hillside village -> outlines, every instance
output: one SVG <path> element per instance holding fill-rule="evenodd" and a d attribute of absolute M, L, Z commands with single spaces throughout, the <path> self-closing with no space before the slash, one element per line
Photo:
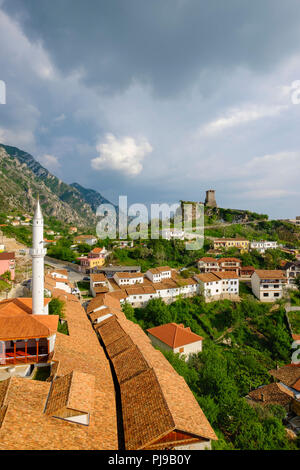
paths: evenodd
<path fill-rule="evenodd" d="M 37 225 L 43 218 L 39 202 L 34 217 L 29 214 L 2 216 L 2 242 L 0 256 L 0 337 L 0 449 L 18 448 L 85 449 L 232 449 L 299 448 L 300 424 L 300 368 L 296 353 L 300 338 L 300 268 L 299 233 L 284 222 L 275 241 L 267 236 L 275 224 L 271 221 L 245 222 L 244 229 L 239 221 L 223 226 L 224 222 L 219 222 L 220 230 L 237 229 L 235 236 L 211 237 L 211 228 L 203 249 L 198 252 L 184 253 L 184 241 L 180 239 L 150 240 L 101 240 L 77 227 L 46 219 L 44 228 Z M 26 421 L 30 415 L 30 433 L 42 426 L 52 437 L 33 441 L 28 436 Z M 16 240 L 20 226 L 27 231 L 26 244 Z M 240 234 L 245 230 L 253 233 L 248 239 Z M 13 424 L 17 418 L 22 425 L 16 430 Z M 227 408 L 235 421 L 229 422 Z M 26 401 L 25 396 L 37 398 Z"/>

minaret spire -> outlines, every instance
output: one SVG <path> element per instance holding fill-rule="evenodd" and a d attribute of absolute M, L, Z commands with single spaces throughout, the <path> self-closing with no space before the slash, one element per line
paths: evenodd
<path fill-rule="evenodd" d="M 35 212 L 33 219 L 32 231 L 33 235 L 32 249 L 30 251 L 32 258 L 32 314 L 44 314 L 44 257 L 46 253 L 46 249 L 44 247 L 43 224 L 43 217 L 38 196 Z"/>

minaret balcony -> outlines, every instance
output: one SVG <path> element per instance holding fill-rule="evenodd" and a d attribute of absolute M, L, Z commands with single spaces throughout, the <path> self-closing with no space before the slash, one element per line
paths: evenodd
<path fill-rule="evenodd" d="M 35 257 L 45 256 L 47 252 L 48 251 L 44 248 L 34 249 L 36 248 L 32 248 L 29 250 L 30 256 Z"/>

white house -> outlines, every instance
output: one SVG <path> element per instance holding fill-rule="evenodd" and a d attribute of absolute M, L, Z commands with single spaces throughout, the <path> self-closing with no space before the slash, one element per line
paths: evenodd
<path fill-rule="evenodd" d="M 126 287 L 124 289 L 125 291 L 127 296 L 126 298 L 126 302 L 130 303 L 133 307 L 138 308 L 144 307 L 151 299 L 158 298 L 158 294 L 155 288 L 151 286 L 147 286 L 139 285 L 140 286 Z"/>
<path fill-rule="evenodd" d="M 160 348 L 168 351 L 172 351 L 181 355 L 186 355 L 186 361 L 191 354 L 196 354 L 202 351 L 202 344 L 203 338 L 192 332 L 189 327 L 185 328 L 183 324 L 170 323 L 162 325 L 147 330 L 148 335 L 153 345 Z"/>
<path fill-rule="evenodd" d="M 142 284 L 144 281 L 144 275 L 141 273 L 118 272 L 114 274 L 113 278 L 120 288 L 122 286 L 138 284 Z"/>
<path fill-rule="evenodd" d="M 276 249 L 278 248 L 278 244 L 277 241 L 266 241 L 263 240 L 259 241 L 252 241 L 250 244 L 251 251 L 252 250 L 256 250 L 260 252 L 260 253 L 264 253 L 266 250 L 271 249 Z"/>
<path fill-rule="evenodd" d="M 97 274 L 91 274 L 90 277 L 90 291 L 93 297 L 96 297 L 97 294 L 108 292 L 109 288 L 108 280 L 107 279 L 105 275 L 101 273 Z"/>
<path fill-rule="evenodd" d="M 239 279 L 237 274 L 233 272 L 218 272 L 214 273 L 208 273 L 198 274 L 193 277 L 199 284 L 198 292 L 203 295 L 206 301 L 211 300 L 218 300 L 224 298 L 235 300 L 238 298 L 239 292 Z"/>
<path fill-rule="evenodd" d="M 218 272 L 220 269 L 220 267 L 217 259 L 212 257 L 203 257 L 197 261 L 197 266 L 200 271 L 205 273 L 206 272 Z"/>
<path fill-rule="evenodd" d="M 289 262 L 287 262 L 283 268 L 285 271 L 287 279 L 287 287 L 292 288 L 296 288 L 296 280 L 300 275 L 300 262 L 299 260 L 294 262 L 293 261 Z"/>
<path fill-rule="evenodd" d="M 160 232 L 162 238 L 168 240 L 173 240 L 175 239 L 180 240 L 184 240 L 185 236 L 185 232 L 181 229 L 173 228 L 165 228 L 167 229 L 162 229 Z"/>
<path fill-rule="evenodd" d="M 89 235 L 80 235 L 76 237 L 75 238 L 75 242 L 78 244 L 87 244 L 91 246 L 95 245 L 97 243 L 97 239 L 95 236 Z"/>
<path fill-rule="evenodd" d="M 146 277 L 151 281 L 154 283 L 157 282 L 161 282 L 166 279 L 170 279 L 171 277 L 171 268 L 167 266 L 163 267 L 159 267 L 150 269 L 146 272 Z"/>
<path fill-rule="evenodd" d="M 251 284 L 253 293 L 260 301 L 265 302 L 274 302 L 279 299 L 283 297 L 283 293 L 284 287 L 287 283 L 286 275 L 284 271 L 278 270 L 256 270 L 251 277 Z"/>

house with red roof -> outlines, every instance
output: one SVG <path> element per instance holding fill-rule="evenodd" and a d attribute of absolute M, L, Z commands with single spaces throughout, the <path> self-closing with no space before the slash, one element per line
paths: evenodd
<path fill-rule="evenodd" d="M 9 271 L 11 274 L 11 279 L 14 280 L 15 274 L 15 253 L 13 252 L 3 252 L 1 253 L 0 254 L 0 276 L 6 272 Z"/>
<path fill-rule="evenodd" d="M 185 328 L 183 324 L 170 323 L 151 328 L 146 330 L 153 345 L 162 349 L 169 351 L 173 351 L 173 353 L 177 353 L 185 355 L 188 360 L 189 354 L 195 354 L 202 351 L 202 344 L 203 338 L 191 331 L 190 327 Z"/>
<path fill-rule="evenodd" d="M 50 299 L 44 299 L 44 311 L 37 315 L 32 313 L 32 298 L 15 298 L 1 301 L 0 304 L 0 366 L 4 366 L 14 367 L 18 365 L 25 365 L 46 363 L 50 362 L 53 355 L 59 315 L 48 315 L 48 305 Z"/>

